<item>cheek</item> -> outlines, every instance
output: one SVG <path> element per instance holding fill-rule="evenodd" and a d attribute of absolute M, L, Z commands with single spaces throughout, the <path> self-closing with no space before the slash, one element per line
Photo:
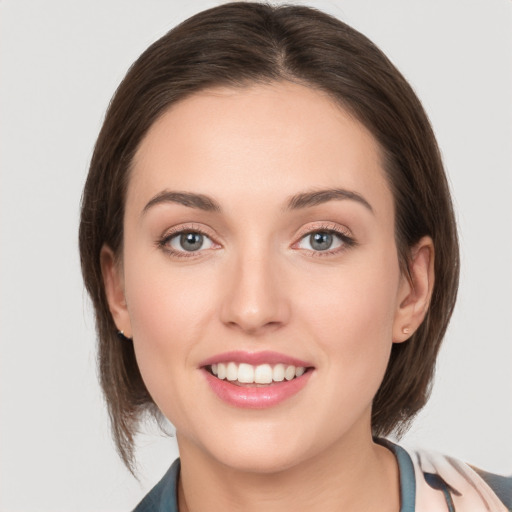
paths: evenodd
<path fill-rule="evenodd" d="M 212 300 L 210 292 L 202 285 L 205 281 L 199 276 L 193 279 L 185 272 L 170 272 L 169 266 L 163 257 L 153 256 L 144 260 L 144 265 L 138 264 L 138 258 L 125 262 L 125 280 L 126 294 L 132 329 L 136 359 L 144 381 L 150 393 L 158 404 L 175 402 L 176 396 L 171 397 L 171 389 L 181 382 L 187 370 L 195 369 L 194 349 L 204 331 L 204 326 L 211 317 Z"/>
<path fill-rule="evenodd" d="M 395 317 L 397 294 L 400 273 L 397 260 L 391 251 L 390 255 L 382 254 L 380 258 L 363 259 L 357 264 L 345 269 L 336 269 L 324 283 L 316 281 L 314 293 L 300 294 L 309 299 L 302 302 L 301 317 L 309 319 L 307 328 L 322 346 L 325 357 L 325 364 L 335 371 L 344 373 L 338 377 L 345 382 L 350 381 L 350 387 L 364 385 L 377 389 L 385 371 L 392 345 L 393 322 Z"/>
<path fill-rule="evenodd" d="M 208 304 L 212 304 L 208 283 L 210 282 L 208 269 L 202 267 L 192 266 L 178 270 L 157 250 L 136 251 L 132 249 L 132 256 L 125 264 L 125 290 L 134 336 L 148 343 L 155 344 L 157 349 L 159 342 L 163 344 L 161 349 L 168 348 L 168 342 L 174 339 L 194 339 L 194 332 L 198 331 L 208 313 Z"/>
<path fill-rule="evenodd" d="M 303 297 L 303 314 L 311 313 L 307 316 L 318 319 L 318 324 L 327 327 L 331 326 L 341 336 L 345 336 L 363 338 L 364 333 L 376 340 L 383 337 L 389 340 L 395 312 L 400 275 L 397 258 L 383 254 L 381 258 L 363 259 L 357 264 L 351 265 L 344 268 L 335 268 L 323 275 L 313 275 L 309 281 L 308 292 L 299 294 Z"/>

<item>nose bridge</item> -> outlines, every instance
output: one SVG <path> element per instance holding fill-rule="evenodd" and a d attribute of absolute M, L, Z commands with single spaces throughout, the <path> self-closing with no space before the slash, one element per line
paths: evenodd
<path fill-rule="evenodd" d="M 262 250 L 261 244 L 258 248 L 248 246 L 238 251 L 228 269 L 227 284 L 224 303 L 222 309 L 222 321 L 230 326 L 236 326 L 244 331 L 254 333 L 281 325 L 287 321 L 289 313 L 288 303 L 285 292 L 280 284 L 278 257 L 267 250 Z"/>

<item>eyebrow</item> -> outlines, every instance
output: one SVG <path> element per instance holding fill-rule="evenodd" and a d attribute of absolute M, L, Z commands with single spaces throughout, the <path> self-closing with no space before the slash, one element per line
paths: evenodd
<path fill-rule="evenodd" d="M 325 203 L 334 200 L 353 200 L 365 206 L 369 211 L 373 213 L 373 209 L 368 201 L 360 195 L 352 191 L 336 188 L 300 193 L 291 197 L 287 204 L 286 209 L 291 210 L 303 209 Z M 143 215 L 150 209 L 158 204 L 169 203 L 174 203 L 210 212 L 220 212 L 222 207 L 213 199 L 205 195 L 187 192 L 179 192 L 164 190 L 153 197 L 145 206 L 142 212 Z"/>
<path fill-rule="evenodd" d="M 328 189 L 301 193 L 293 196 L 289 201 L 287 205 L 287 209 L 292 210 L 307 208 L 321 204 L 333 200 L 352 200 L 361 204 L 371 212 L 374 213 L 373 209 L 369 202 L 362 196 L 355 192 L 343 189 Z"/>
<path fill-rule="evenodd" d="M 174 203 L 183 205 L 189 207 L 211 212 L 219 212 L 221 209 L 219 204 L 214 200 L 206 195 L 186 192 L 177 192 L 164 190 L 153 197 L 145 206 L 142 212 L 144 214 L 153 207 L 159 204 L 168 203 Z"/>

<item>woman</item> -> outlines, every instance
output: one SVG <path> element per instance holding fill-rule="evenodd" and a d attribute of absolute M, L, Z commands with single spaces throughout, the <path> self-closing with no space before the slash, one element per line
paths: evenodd
<path fill-rule="evenodd" d="M 128 467 L 133 463 L 133 440 L 138 421 L 145 412 L 166 416 L 176 427 L 180 458 L 136 510 L 252 510 L 264 506 L 276 510 L 505 510 L 509 481 L 477 473 L 464 464 L 428 454 L 409 454 L 381 437 L 403 431 L 426 402 L 437 353 L 455 303 L 459 264 L 456 230 L 449 191 L 435 139 L 422 107 L 406 81 L 380 51 L 362 35 L 327 15 L 302 7 L 278 7 L 249 3 L 223 5 L 192 17 L 151 46 L 133 66 L 114 96 L 97 143 L 83 197 L 80 243 L 84 279 L 95 306 L 100 346 L 101 377 L 119 452 Z"/>

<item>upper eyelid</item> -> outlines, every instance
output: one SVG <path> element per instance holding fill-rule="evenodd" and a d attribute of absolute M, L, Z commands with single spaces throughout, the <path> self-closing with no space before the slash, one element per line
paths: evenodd
<path fill-rule="evenodd" d="M 216 237 L 209 228 L 203 226 L 195 223 L 183 223 L 172 227 L 165 230 L 161 236 L 162 239 L 167 238 L 171 238 L 176 235 L 188 232 L 196 232 L 206 236 L 210 238 L 215 239 Z"/>
<path fill-rule="evenodd" d="M 312 233 L 316 232 L 327 231 L 337 233 L 344 236 L 352 238 L 353 236 L 352 231 L 348 227 L 341 225 L 337 223 L 326 221 L 321 221 L 323 222 L 318 222 L 307 224 L 299 229 L 295 235 L 298 240 Z"/>

